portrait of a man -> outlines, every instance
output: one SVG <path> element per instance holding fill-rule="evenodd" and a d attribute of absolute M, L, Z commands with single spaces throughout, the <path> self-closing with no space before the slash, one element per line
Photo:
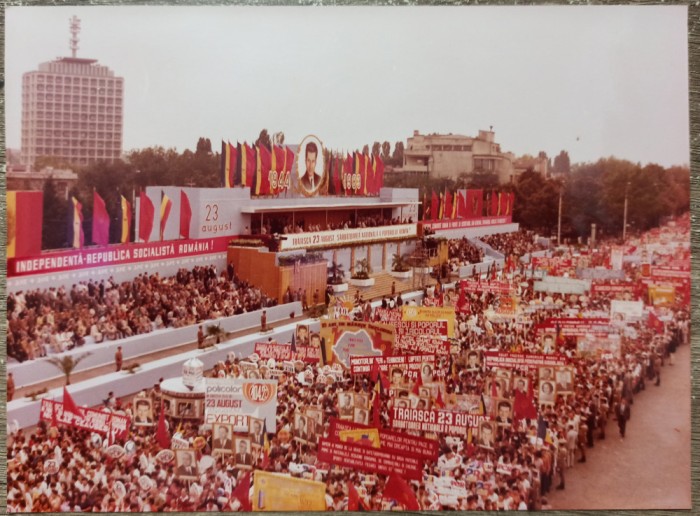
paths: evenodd
<path fill-rule="evenodd" d="M 503 399 L 498 401 L 497 406 L 497 412 L 496 421 L 499 426 L 510 426 L 512 423 L 512 407 L 511 403 L 507 400 Z"/>
<path fill-rule="evenodd" d="M 236 446 L 235 463 L 240 466 L 247 466 L 252 467 L 253 459 L 251 449 L 251 444 L 250 439 L 246 438 L 236 438 Z"/>
<path fill-rule="evenodd" d="M 361 408 L 354 408 L 354 414 L 353 421 L 360 424 L 367 425 L 369 422 L 369 413 L 367 409 Z"/>
<path fill-rule="evenodd" d="M 467 365 L 466 370 L 478 370 L 481 366 L 481 362 L 480 355 L 478 351 L 473 350 L 468 352 L 467 357 Z"/>
<path fill-rule="evenodd" d="M 229 425 L 221 424 L 213 424 L 213 431 L 212 450 L 214 450 L 225 453 L 232 453 L 233 447 L 232 430 Z"/>
<path fill-rule="evenodd" d="M 348 392 L 342 392 L 339 396 L 339 411 L 341 417 L 352 418 L 353 414 L 354 404 L 354 393 Z"/>
<path fill-rule="evenodd" d="M 134 401 L 134 425 L 141 426 L 153 425 L 154 421 L 152 405 L 151 400 L 146 398 L 136 398 Z"/>
<path fill-rule="evenodd" d="M 493 427 L 491 423 L 487 421 L 481 423 L 479 429 L 479 433 L 478 444 L 483 447 L 492 448 L 495 442 L 495 432 Z"/>
<path fill-rule="evenodd" d="M 315 138 L 303 145 L 303 161 L 300 160 L 298 169 L 299 173 L 299 183 L 303 191 L 308 194 L 315 193 L 323 182 L 323 174 L 318 170 L 323 170 L 323 164 L 320 158 L 322 151 L 320 147 L 320 142 L 316 143 Z"/>
<path fill-rule="evenodd" d="M 249 433 L 253 442 L 258 443 L 262 441 L 263 437 L 263 420 L 258 418 L 250 417 L 249 420 Z"/>
<path fill-rule="evenodd" d="M 542 341 L 542 354 L 551 354 L 555 353 L 556 349 L 554 335 L 548 333 L 543 336 Z"/>
<path fill-rule="evenodd" d="M 309 329 L 308 325 L 297 325 L 296 332 L 296 345 L 309 345 Z"/>
<path fill-rule="evenodd" d="M 176 475 L 181 478 L 186 477 L 195 478 L 198 474 L 198 467 L 195 460 L 194 450 L 186 449 L 175 450 L 176 466 Z"/>
<path fill-rule="evenodd" d="M 572 369 L 568 368 L 562 368 L 557 370 L 555 374 L 556 384 L 556 388 L 557 392 L 573 392 L 573 373 Z"/>

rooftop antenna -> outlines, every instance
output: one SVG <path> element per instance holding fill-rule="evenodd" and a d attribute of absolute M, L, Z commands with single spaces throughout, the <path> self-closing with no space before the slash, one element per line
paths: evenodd
<path fill-rule="evenodd" d="M 70 31 L 72 36 L 70 40 L 70 46 L 72 54 L 72 58 L 76 58 L 77 51 L 79 47 L 78 46 L 79 39 L 78 38 L 78 34 L 80 31 L 80 19 L 74 15 L 70 20 Z"/>

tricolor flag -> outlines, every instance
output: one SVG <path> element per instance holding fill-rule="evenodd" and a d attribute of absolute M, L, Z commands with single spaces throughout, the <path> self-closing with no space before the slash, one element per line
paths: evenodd
<path fill-rule="evenodd" d="M 165 229 L 170 213 L 172 206 L 172 202 L 168 196 L 162 190 L 161 192 L 160 217 L 160 240 L 162 241 L 164 238 L 164 233 Z"/>
<path fill-rule="evenodd" d="M 445 207 L 443 215 L 444 215 L 444 218 L 451 218 L 452 212 L 452 197 L 450 192 L 446 190 L 445 195 Z"/>
<path fill-rule="evenodd" d="M 237 177 L 239 178 L 241 186 L 253 188 L 256 171 L 256 154 L 255 147 L 250 147 L 244 142 L 243 144 L 239 144 L 237 164 Z"/>
<path fill-rule="evenodd" d="M 483 215 L 483 190 L 472 190 L 467 190 L 466 205 L 466 213 L 465 218 L 472 219 L 477 218 L 481 218 Z"/>
<path fill-rule="evenodd" d="M 263 455 L 262 468 L 265 469 L 268 467 L 269 463 L 270 441 L 269 443 L 267 428 L 266 425 L 266 418 L 263 424 L 263 430 L 260 444 L 263 451 Z"/>
<path fill-rule="evenodd" d="M 364 180 L 363 189 L 363 194 L 368 196 L 368 184 L 370 184 L 370 190 L 372 182 L 371 173 L 371 169 L 370 158 L 368 154 L 364 154 L 362 158 L 362 162 L 361 167 L 363 171 Z"/>
<path fill-rule="evenodd" d="M 378 154 L 375 158 L 375 163 L 374 192 L 375 196 L 379 194 L 382 186 L 383 186 L 384 170 L 384 164 L 382 160 Z"/>
<path fill-rule="evenodd" d="M 75 197 L 71 197 L 72 203 L 71 232 L 71 244 L 73 248 L 84 248 L 84 237 L 83 222 L 82 205 Z"/>
<path fill-rule="evenodd" d="M 444 211 L 445 197 L 443 193 L 444 192 L 440 192 L 439 197 L 439 207 L 437 219 L 440 220 L 442 219 L 444 215 Z"/>
<path fill-rule="evenodd" d="M 110 218 L 103 198 L 94 189 L 93 194 L 93 209 L 92 232 L 92 240 L 95 244 L 102 245 L 108 245 L 109 239 Z"/>
<path fill-rule="evenodd" d="M 237 171 L 237 161 L 238 152 L 237 147 L 232 146 L 229 142 L 224 142 L 222 139 L 221 166 L 221 172 L 222 186 L 226 188 L 233 188 L 235 185 L 235 175 Z"/>
<path fill-rule="evenodd" d="M 190 239 L 190 227 L 192 215 L 191 206 L 187 194 L 181 189 L 180 202 L 180 225 L 179 234 L 181 238 Z"/>
<path fill-rule="evenodd" d="M 120 218 L 121 222 L 120 243 L 126 243 L 130 242 L 131 238 L 130 229 L 131 231 L 131 223 L 132 217 L 131 210 L 131 206 L 127 199 L 122 195 L 121 198 L 121 209 Z"/>

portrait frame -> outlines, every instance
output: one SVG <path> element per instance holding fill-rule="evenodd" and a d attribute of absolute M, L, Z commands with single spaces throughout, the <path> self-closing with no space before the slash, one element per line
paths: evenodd
<path fill-rule="evenodd" d="M 233 425 L 221 423 L 214 423 L 212 426 L 212 455 L 217 454 L 232 454 L 235 439 L 234 436 L 234 430 Z M 230 443 L 228 447 L 218 445 L 220 444 L 218 436 L 220 428 L 225 428 L 227 431 L 227 436 Z"/>
<path fill-rule="evenodd" d="M 325 149 L 321 140 L 316 136 L 311 134 L 304 137 L 301 141 L 299 145 L 295 162 L 296 162 L 295 178 L 297 191 L 307 197 L 312 197 L 324 192 L 322 191 L 327 182 L 325 163 Z M 303 179 L 306 173 L 306 160 L 307 146 L 311 143 L 315 143 L 317 150 L 316 161 L 314 170 L 316 176 L 321 176 L 317 183 L 311 188 L 305 186 Z"/>
<path fill-rule="evenodd" d="M 183 448 L 174 450 L 175 454 L 175 460 L 176 464 L 175 471 L 177 477 L 183 479 L 188 479 L 190 480 L 197 479 L 199 475 L 199 467 L 196 458 L 196 454 L 194 448 Z M 193 467 L 195 471 L 191 474 L 185 472 L 186 467 Z M 189 460 L 189 464 L 185 464 L 188 462 L 184 459 L 189 456 Z"/>
<path fill-rule="evenodd" d="M 134 418 L 133 420 L 133 424 L 138 427 L 147 427 L 155 425 L 155 419 L 153 409 L 153 403 L 151 399 L 146 397 L 137 397 L 132 400 Z M 139 412 L 138 407 L 142 407 L 147 405 L 148 409 L 145 413 L 146 417 L 146 421 L 139 421 Z"/>
<path fill-rule="evenodd" d="M 253 469 L 253 459 L 252 442 L 251 438 L 247 437 L 236 437 L 234 447 L 234 464 L 241 469 Z M 241 445 L 246 443 L 247 454 L 250 455 L 250 459 L 249 463 L 240 460 L 241 450 Z"/>

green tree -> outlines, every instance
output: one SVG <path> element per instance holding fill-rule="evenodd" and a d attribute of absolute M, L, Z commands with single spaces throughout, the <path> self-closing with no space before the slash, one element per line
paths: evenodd
<path fill-rule="evenodd" d="M 381 155 L 382 159 L 384 162 L 388 162 L 391 158 L 391 145 L 388 141 L 384 141 L 382 144 L 382 148 Z"/>
<path fill-rule="evenodd" d="M 269 134 L 267 129 L 262 129 L 260 133 L 258 138 L 255 143 L 258 147 L 261 145 L 265 147 L 270 151 L 272 147 L 272 142 Z"/>
<path fill-rule="evenodd" d="M 70 378 L 72 373 L 77 367 L 81 361 L 91 355 L 91 353 L 85 353 L 78 356 L 66 355 L 60 357 L 52 357 L 45 359 L 50 363 L 59 369 L 64 374 L 66 383 L 64 385 L 71 385 Z"/>
<path fill-rule="evenodd" d="M 198 154 L 212 154 L 212 147 L 211 142 L 209 138 L 200 137 L 197 143 L 195 152 Z"/>
<path fill-rule="evenodd" d="M 56 191 L 53 178 L 49 177 L 44 183 L 43 192 L 43 216 L 42 239 L 42 249 L 57 249 L 67 247 L 68 243 L 67 233 L 68 229 L 69 201 L 59 198 Z"/>
<path fill-rule="evenodd" d="M 570 159 L 567 151 L 562 150 L 554 159 L 553 172 L 560 174 L 569 174 L 571 166 L 570 163 Z"/>
<path fill-rule="evenodd" d="M 395 166 L 402 166 L 404 157 L 404 143 L 401 141 L 397 141 L 394 147 L 394 151 L 392 157 L 392 164 Z"/>
<path fill-rule="evenodd" d="M 372 150 L 371 152 L 372 156 L 379 156 L 381 151 L 381 145 L 380 143 L 375 141 L 372 146 Z"/>

